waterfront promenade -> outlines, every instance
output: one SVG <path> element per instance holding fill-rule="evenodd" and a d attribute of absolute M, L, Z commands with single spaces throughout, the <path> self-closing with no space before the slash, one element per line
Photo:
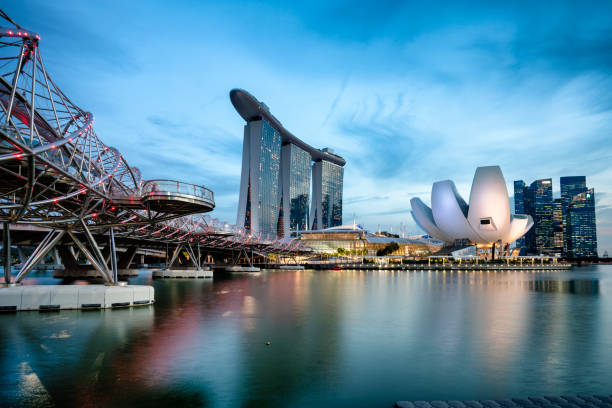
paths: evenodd
<path fill-rule="evenodd" d="M 561 271 L 570 269 L 572 264 L 565 262 L 559 262 L 556 258 L 538 257 L 524 257 L 504 258 L 493 261 L 481 260 L 477 258 L 461 259 L 448 256 L 432 256 L 421 259 L 411 259 L 400 257 L 387 257 L 383 256 L 362 259 L 342 258 L 336 258 L 321 260 L 308 260 L 303 263 L 305 268 L 318 269 L 347 269 L 370 270 L 474 270 L 482 271 L 487 270 L 506 271 L 533 270 L 552 271 L 557 270 Z"/>
<path fill-rule="evenodd" d="M 553 264 L 526 264 L 522 265 L 504 264 L 490 264 L 486 263 L 476 264 L 442 263 L 427 265 L 429 264 L 403 264 L 399 263 L 381 264 L 345 263 L 307 263 L 303 266 L 308 269 L 346 269 L 369 270 L 404 270 L 408 271 L 413 270 L 425 270 L 442 271 L 446 270 L 479 271 L 517 271 L 524 270 L 539 271 L 555 271 L 568 270 L 573 266 L 570 264 L 561 263 Z"/>

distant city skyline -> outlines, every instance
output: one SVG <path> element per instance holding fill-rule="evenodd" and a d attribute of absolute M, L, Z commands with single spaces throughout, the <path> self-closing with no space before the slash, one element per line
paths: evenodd
<path fill-rule="evenodd" d="M 150 178 L 188 175 L 189 181 L 213 188 L 217 206 L 212 216 L 234 223 L 238 202 L 243 124 L 226 97 L 232 87 L 246 88 L 271 105 L 285 126 L 313 145 L 335 147 L 348 162 L 344 170 L 344 222 L 356 220 L 371 230 L 405 227 L 408 233 L 420 232 L 410 217 L 409 197 L 426 196 L 432 183 L 452 176 L 461 195 L 467 196 L 475 168 L 499 163 L 507 180 L 553 178 L 553 191 L 560 192 L 559 176 L 585 175 L 595 191 L 599 253 L 612 250 L 612 147 L 608 141 L 612 128 L 612 62 L 610 58 L 612 15 L 612 4 L 559 2 L 552 6 L 548 2 L 493 5 L 479 2 L 449 3 L 441 7 L 420 3 L 377 2 L 375 7 L 356 7 L 349 2 L 294 4 L 272 2 L 267 4 L 171 2 L 135 3 L 28 2 L 8 1 L 2 7 L 20 24 L 41 34 L 41 52 L 55 80 L 76 103 L 96 115 L 96 131 Z"/>
<path fill-rule="evenodd" d="M 595 223 L 596 219 L 594 204 L 596 195 L 593 188 L 588 188 L 586 176 L 564 176 L 559 178 L 560 192 L 554 192 L 553 187 L 553 182 L 551 178 L 534 180 L 529 186 L 522 180 L 514 180 L 514 203 L 515 211 L 525 213 L 533 217 L 534 227 L 526 234 L 525 238 L 517 241 L 517 247 L 525 254 L 557 254 L 567 258 L 597 257 L 598 238 Z M 554 198 L 556 194 L 561 197 Z"/>

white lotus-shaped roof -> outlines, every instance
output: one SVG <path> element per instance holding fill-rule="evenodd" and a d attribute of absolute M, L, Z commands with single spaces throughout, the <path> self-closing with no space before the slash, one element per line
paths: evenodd
<path fill-rule="evenodd" d="M 411 198 L 412 215 L 419 226 L 431 235 L 450 244 L 459 239 L 467 239 L 476 244 L 488 244 L 500 241 L 504 244 L 511 243 L 524 235 L 533 225 L 533 219 L 528 215 L 515 215 L 511 214 L 508 194 L 504 178 L 499 166 L 487 166 L 477 168 L 473 181 L 468 205 L 458 193 L 454 184 L 451 180 L 440 181 L 433 184 L 431 196 L 431 209 L 418 198 Z"/>

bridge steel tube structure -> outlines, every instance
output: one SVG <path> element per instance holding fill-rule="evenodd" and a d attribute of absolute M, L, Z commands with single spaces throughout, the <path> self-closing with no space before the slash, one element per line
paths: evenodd
<path fill-rule="evenodd" d="M 36 264 L 63 239 L 71 240 L 108 284 L 117 284 L 115 239 L 129 239 L 159 248 L 159 244 L 178 246 L 192 244 L 233 253 L 241 244 L 260 254 L 300 252 L 306 250 L 296 242 L 265 241 L 202 214 L 214 210 L 214 193 L 205 187 L 172 180 L 143 180 L 140 171 L 129 164 L 116 148 L 106 145 L 94 131 L 94 115 L 75 105 L 52 79 L 46 69 L 39 47 L 41 35 L 20 26 L 0 9 L 0 221 L 4 224 L 5 282 L 10 284 L 10 225 L 27 224 L 48 228 L 49 232 L 22 267 L 12 283 L 19 283 Z M 108 237 L 113 254 L 110 269 L 93 235 Z M 85 237 L 85 244 L 79 237 Z"/>

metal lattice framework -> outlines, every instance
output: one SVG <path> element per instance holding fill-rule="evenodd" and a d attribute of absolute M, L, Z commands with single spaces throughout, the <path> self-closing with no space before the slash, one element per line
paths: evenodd
<path fill-rule="evenodd" d="M 116 148 L 105 145 L 94 131 L 94 115 L 78 107 L 58 87 L 47 72 L 39 47 L 41 35 L 21 27 L 0 9 L 0 218 L 7 232 L 10 224 L 34 224 L 52 229 L 14 279 L 17 284 L 66 233 L 110 284 L 116 282 L 116 265 L 107 266 L 92 233 L 109 233 L 114 254 L 114 236 L 184 245 L 196 244 L 220 249 L 286 253 L 302 252 L 298 241 L 267 240 L 251 236 L 228 225 L 198 214 L 214 209 L 214 196 L 211 190 L 192 184 L 169 180 L 143 180 L 138 169 L 130 165 Z M 10 282 L 10 269 L 5 266 L 5 281 Z M 81 242 L 76 234 L 84 234 L 86 242 Z"/>

